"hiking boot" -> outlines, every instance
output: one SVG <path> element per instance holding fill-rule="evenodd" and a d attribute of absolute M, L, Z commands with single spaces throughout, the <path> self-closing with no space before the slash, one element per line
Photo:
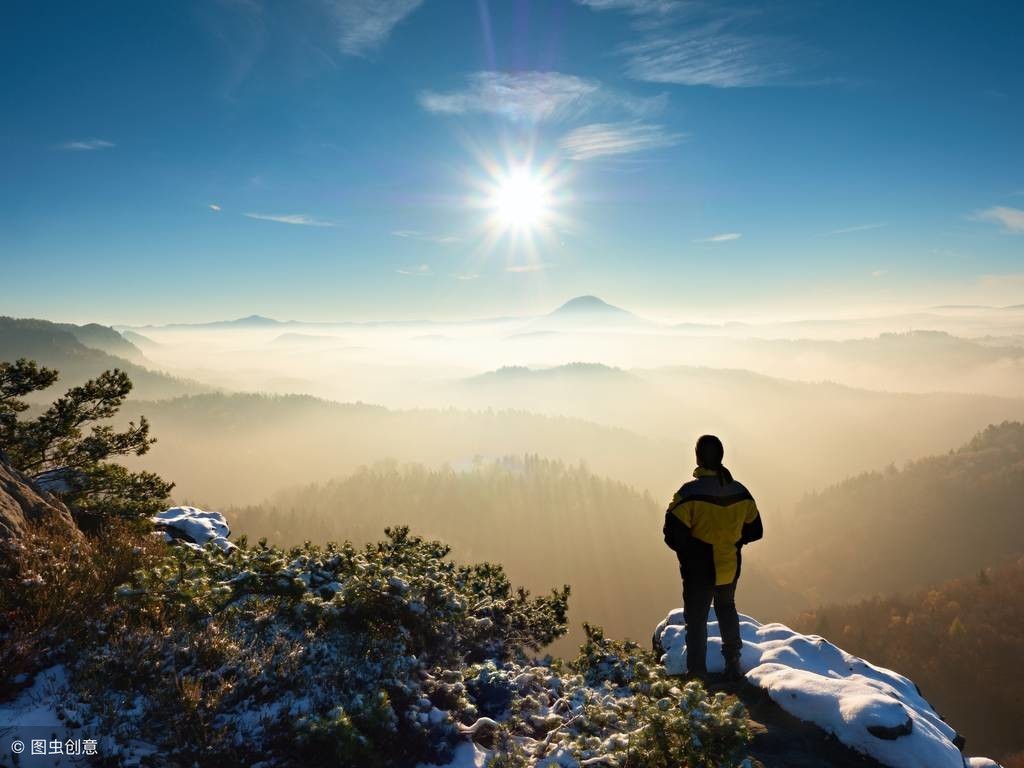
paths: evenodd
<path fill-rule="evenodd" d="M 740 666 L 738 658 L 731 660 L 727 660 L 723 676 L 723 680 L 730 682 L 738 682 L 745 679 L 745 675 Z"/>
<path fill-rule="evenodd" d="M 707 683 L 709 678 L 707 670 L 688 670 L 683 677 L 686 682 L 696 681 L 705 684 Z"/>

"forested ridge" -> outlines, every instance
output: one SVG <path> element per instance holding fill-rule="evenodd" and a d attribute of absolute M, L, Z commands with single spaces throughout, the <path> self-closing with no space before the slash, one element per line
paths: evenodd
<path fill-rule="evenodd" d="M 876 597 L 852 604 L 826 606 L 803 614 L 797 622 L 797 629 L 826 636 L 846 650 L 901 673 L 914 680 L 931 703 L 967 737 L 969 749 L 1007 758 L 1006 765 L 1024 766 L 1024 730 L 1020 727 L 1024 708 L 1024 568 L 1024 557 L 996 567 L 979 570 L 977 574 L 906 594 L 887 597 Z"/>
<path fill-rule="evenodd" d="M 899 592 L 969 574 L 1024 553 L 1024 528 L 1021 516 L 1021 500 L 1024 496 L 1024 423 L 1006 422 L 989 426 L 957 450 L 883 470 L 865 473 L 805 497 L 775 536 L 771 546 L 785 548 L 786 556 L 773 548 L 774 572 L 786 583 L 803 590 L 813 603 L 858 599 L 881 593 Z"/>

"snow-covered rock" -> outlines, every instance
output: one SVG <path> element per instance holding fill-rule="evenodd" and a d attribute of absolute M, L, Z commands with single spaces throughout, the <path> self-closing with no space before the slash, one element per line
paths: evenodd
<path fill-rule="evenodd" d="M 203 510 L 190 506 L 179 506 L 170 508 L 153 516 L 151 519 L 158 528 L 164 532 L 167 541 L 178 541 L 197 549 L 202 549 L 205 544 L 212 543 L 227 552 L 236 546 L 228 540 L 230 530 L 225 518 L 220 512 Z"/>
<path fill-rule="evenodd" d="M 894 768 L 976 768 L 997 765 L 983 758 L 966 759 L 955 742 L 957 734 L 930 706 L 911 680 L 895 672 L 873 665 L 848 653 L 819 636 L 801 634 L 780 623 L 763 624 L 741 614 L 740 625 L 743 645 L 740 663 L 748 682 L 763 688 L 777 705 L 801 720 L 815 724 L 850 747 Z M 682 609 L 672 611 L 657 627 L 654 637 L 663 652 L 661 660 L 669 674 L 683 674 L 686 670 L 685 622 Z M 724 670 L 719 627 L 713 612 L 708 621 L 707 667 L 711 673 Z"/>

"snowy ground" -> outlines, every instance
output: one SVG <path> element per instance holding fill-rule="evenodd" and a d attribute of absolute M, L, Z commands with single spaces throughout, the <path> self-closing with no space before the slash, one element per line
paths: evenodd
<path fill-rule="evenodd" d="M 842 743 L 894 768 L 994 768 L 998 764 L 983 758 L 966 759 L 954 743 L 957 734 L 926 702 L 912 681 L 892 671 L 877 667 L 836 647 L 822 637 L 803 635 L 779 623 L 763 624 L 741 614 L 742 655 L 741 665 L 749 682 L 765 689 L 774 702 L 791 714 L 836 736 Z M 685 624 L 681 608 L 670 613 L 654 632 L 664 652 L 662 662 L 669 674 L 683 674 L 686 670 Z M 708 624 L 707 668 L 713 673 L 724 669 L 718 624 L 712 611 Z"/>
<path fill-rule="evenodd" d="M 38 673 L 30 685 L 14 699 L 0 705 L 0 766 L 23 768 L 49 768 L 94 765 L 97 759 L 119 760 L 122 766 L 137 766 L 141 759 L 154 751 L 151 745 L 129 739 L 120 741 L 98 731 L 95 720 L 83 722 L 88 716 L 86 709 L 79 706 L 68 685 L 67 671 L 63 665 L 56 665 Z"/>
<path fill-rule="evenodd" d="M 456 748 L 453 760 L 444 766 L 422 763 L 418 764 L 415 768 L 482 768 L 486 766 L 491 753 L 473 742 L 465 742 Z"/>
<path fill-rule="evenodd" d="M 12 753 L 17 753 L 20 765 L 29 766 L 72 765 L 74 758 L 62 758 L 55 756 L 32 754 L 32 740 L 46 740 L 48 749 L 50 739 L 61 740 L 62 746 L 65 739 L 80 737 L 73 730 L 68 728 L 54 706 L 66 688 L 66 675 L 63 666 L 56 666 L 38 674 L 30 687 L 24 690 L 17 699 L 0 706 L 0 765 L 15 765 Z M 23 752 L 19 752 L 19 744 L 23 745 Z"/>

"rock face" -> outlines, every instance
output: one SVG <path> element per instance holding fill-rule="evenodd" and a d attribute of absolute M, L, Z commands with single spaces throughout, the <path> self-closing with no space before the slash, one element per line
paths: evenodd
<path fill-rule="evenodd" d="M 0 539 L 18 538 L 24 534 L 27 522 L 52 519 L 66 525 L 70 531 L 78 531 L 66 506 L 52 495 L 38 488 L 33 481 L 10 465 L 5 455 L 0 452 Z"/>

